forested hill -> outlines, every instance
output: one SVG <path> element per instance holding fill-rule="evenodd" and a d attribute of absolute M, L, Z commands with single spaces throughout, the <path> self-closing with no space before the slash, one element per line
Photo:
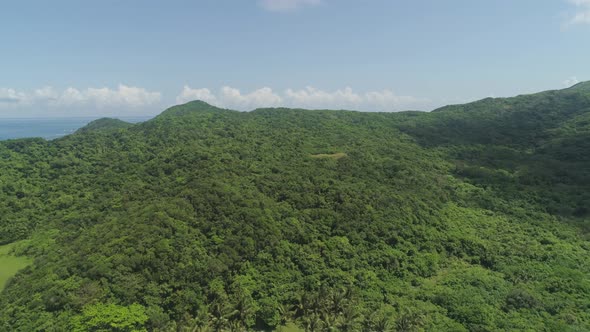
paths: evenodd
<path fill-rule="evenodd" d="M 13 254 L 35 260 L 11 278 L 0 295 L 0 331 L 221 331 L 226 330 L 349 331 L 590 331 L 590 83 L 583 83 L 569 89 L 444 107 L 434 112 L 370 113 L 342 111 L 285 109 L 259 109 L 248 113 L 225 110 L 197 101 L 170 108 L 152 120 L 134 125 L 102 119 L 72 135 L 55 140 L 29 139 L 0 141 L 0 245 L 10 245 Z"/>
<path fill-rule="evenodd" d="M 78 130 L 77 133 L 81 133 L 89 131 L 106 131 L 127 128 L 133 125 L 132 124 L 118 119 L 108 118 L 102 118 L 93 121 Z"/>

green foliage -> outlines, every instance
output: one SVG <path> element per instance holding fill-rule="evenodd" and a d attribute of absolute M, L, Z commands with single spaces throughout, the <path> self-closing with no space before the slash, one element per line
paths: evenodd
<path fill-rule="evenodd" d="M 154 119 L 134 126 L 102 119 L 73 135 L 51 141 L 33 139 L 0 141 L 0 245 L 22 240 L 13 250 L 16 255 L 34 257 L 34 263 L 14 275 L 0 297 L 0 330 L 14 331 L 107 330 L 193 331 L 232 330 L 379 331 L 559 331 L 590 330 L 590 210 L 590 89 L 584 84 L 570 89 L 506 99 L 488 99 L 471 104 L 450 106 L 431 113 L 369 113 L 280 109 L 261 109 L 246 113 L 222 110 L 198 101 L 173 107 Z"/>
<path fill-rule="evenodd" d="M 142 305 L 135 304 L 125 307 L 112 304 L 96 304 L 87 306 L 83 309 L 82 314 L 73 318 L 72 323 L 72 331 L 110 331 L 131 332 L 148 331 L 142 327 L 148 318 Z"/>

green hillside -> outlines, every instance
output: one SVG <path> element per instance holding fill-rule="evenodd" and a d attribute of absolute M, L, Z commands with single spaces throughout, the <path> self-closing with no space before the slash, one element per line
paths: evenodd
<path fill-rule="evenodd" d="M 0 245 L 23 240 L 15 254 L 32 258 L 35 262 L 12 277 L 0 296 L 0 331 L 222 331 L 263 330 L 352 331 L 590 331 L 590 84 L 582 83 L 569 89 L 444 107 L 433 112 L 372 113 L 289 109 L 260 109 L 247 113 L 221 109 L 199 101 L 172 107 L 154 119 L 135 125 L 106 122 L 106 130 L 79 130 L 77 134 L 50 141 L 29 139 L 0 141 Z"/>

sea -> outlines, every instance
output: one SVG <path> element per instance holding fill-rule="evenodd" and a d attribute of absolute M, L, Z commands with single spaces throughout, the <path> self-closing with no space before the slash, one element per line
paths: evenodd
<path fill-rule="evenodd" d="M 79 117 L 73 117 L 69 118 L 0 118 L 0 140 L 35 137 L 39 137 L 50 140 L 65 136 L 73 133 L 80 128 L 86 125 L 97 118 Z M 148 120 L 153 117 L 145 116 L 138 117 L 118 117 L 119 119 L 127 122 L 136 123 Z"/>

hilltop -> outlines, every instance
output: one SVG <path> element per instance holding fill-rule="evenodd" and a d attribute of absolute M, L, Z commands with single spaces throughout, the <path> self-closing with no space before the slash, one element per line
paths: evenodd
<path fill-rule="evenodd" d="M 93 131 L 108 131 L 120 129 L 128 128 L 132 126 L 132 124 L 118 119 L 108 118 L 100 118 L 89 123 L 85 126 L 77 130 L 76 133 L 81 133 Z"/>

